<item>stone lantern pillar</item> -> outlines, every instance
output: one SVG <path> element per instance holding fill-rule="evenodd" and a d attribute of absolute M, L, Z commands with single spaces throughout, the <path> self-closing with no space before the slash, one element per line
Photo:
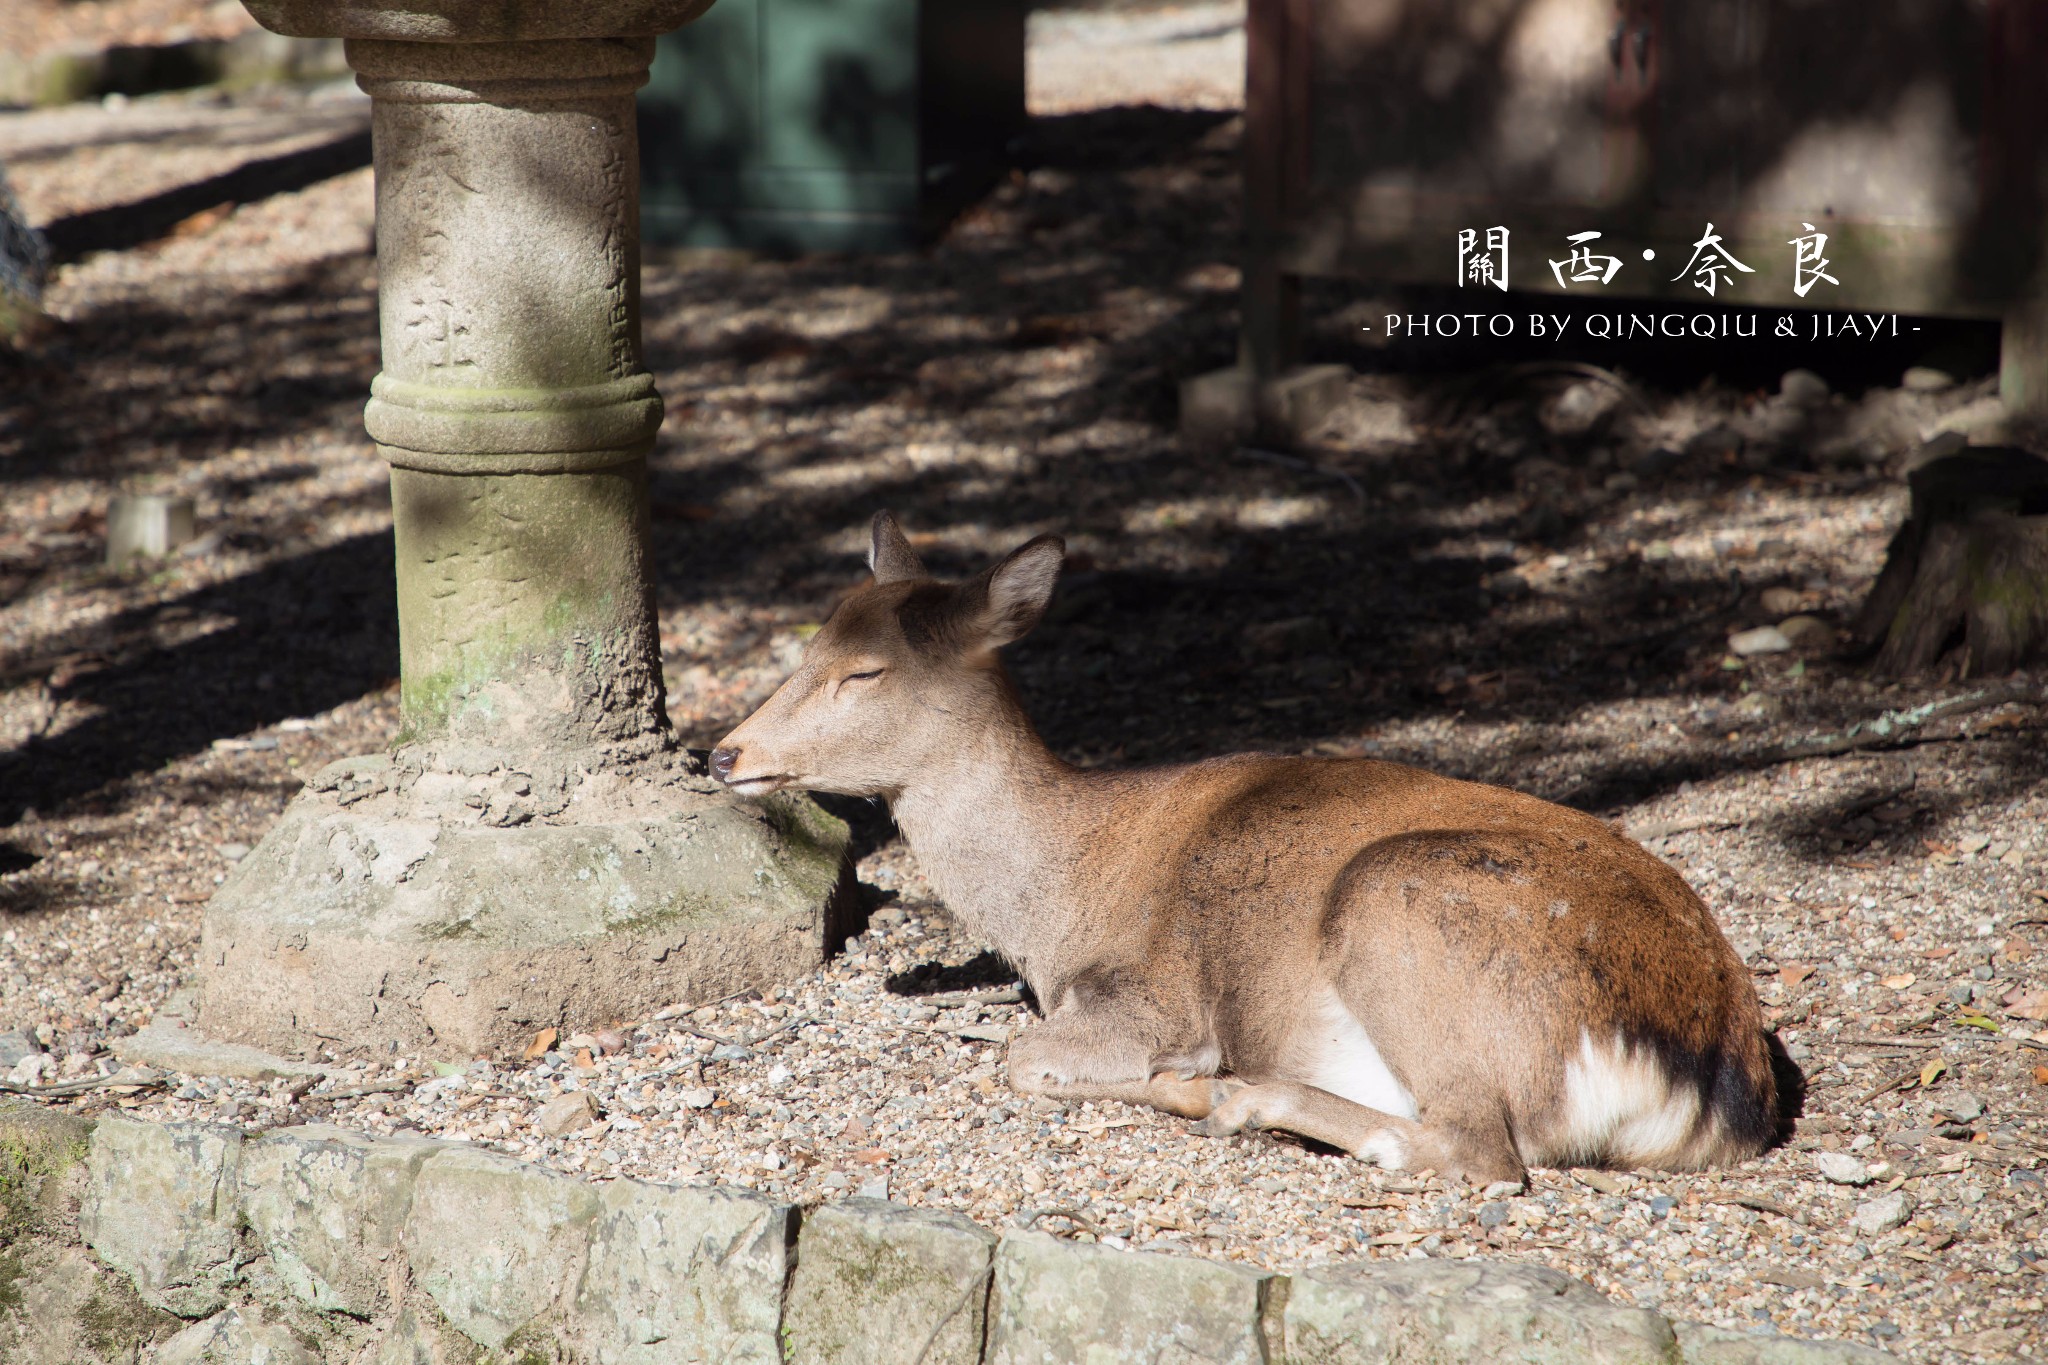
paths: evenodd
<path fill-rule="evenodd" d="M 343 761 L 324 771 L 218 893 L 204 920 L 200 1029 L 292 1052 L 362 1045 L 463 1056 L 505 1049 L 544 1027 L 594 1024 L 788 978 L 831 943 L 846 829 L 807 801 L 735 803 L 677 753 L 666 720 L 648 550 L 647 460 L 663 410 L 639 351 L 638 158 L 633 104 L 660 33 L 697 17 L 709 0 L 598 0 L 540 7 L 508 0 L 247 0 L 259 23 L 290 36 L 340 36 L 373 106 L 383 372 L 374 379 L 364 421 L 391 470 L 400 625 L 403 731 L 396 753 Z"/>

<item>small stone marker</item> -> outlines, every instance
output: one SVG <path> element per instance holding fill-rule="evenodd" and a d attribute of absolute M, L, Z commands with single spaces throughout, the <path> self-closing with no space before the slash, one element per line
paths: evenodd
<path fill-rule="evenodd" d="M 1793 641 L 1777 626 L 1764 626 L 1738 632 L 1729 637 L 1729 648 L 1736 656 L 1747 657 L 1770 653 L 1781 653 L 1793 649 Z"/>
<path fill-rule="evenodd" d="M 1901 387 L 1909 392 L 1924 393 L 1939 392 L 1953 387 L 1955 380 L 1948 373 L 1936 368 L 1924 366 L 1913 366 L 1906 369 L 1902 376 Z"/>
<path fill-rule="evenodd" d="M 1830 387 L 1823 378 L 1811 370 L 1802 368 L 1788 371 L 1781 377 L 1780 396 L 1789 402 L 1804 406 L 1825 403 L 1830 395 Z"/>
<path fill-rule="evenodd" d="M 163 495 L 130 495 L 113 498 L 107 517 L 107 565 L 112 568 L 122 568 L 137 558 L 160 559 L 195 537 L 195 512 L 192 498 Z"/>

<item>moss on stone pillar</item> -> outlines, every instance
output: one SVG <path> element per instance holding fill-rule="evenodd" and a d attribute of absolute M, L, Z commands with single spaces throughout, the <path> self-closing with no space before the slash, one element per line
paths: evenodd
<path fill-rule="evenodd" d="M 628 741 L 661 729 L 663 693 L 647 561 L 645 464 L 637 462 L 597 471 L 551 475 L 448 475 L 395 467 L 392 482 L 398 568 L 404 738 L 436 734 L 504 747 Z"/>

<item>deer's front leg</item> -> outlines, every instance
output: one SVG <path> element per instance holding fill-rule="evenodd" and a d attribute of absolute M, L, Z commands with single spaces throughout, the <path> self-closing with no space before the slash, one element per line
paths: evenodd
<path fill-rule="evenodd" d="M 1150 1107 L 1189 1118 L 1203 1119 L 1243 1084 L 1214 1077 L 1214 1061 L 1201 1055 L 1214 1050 L 1199 1047 L 1161 1050 L 1153 1030 L 1136 1019 L 1122 1018 L 1108 1010 L 1064 1008 L 1020 1034 L 1011 1044 L 1009 1058 L 1011 1085 L 1021 1093 L 1075 1101 L 1113 1100 Z"/>

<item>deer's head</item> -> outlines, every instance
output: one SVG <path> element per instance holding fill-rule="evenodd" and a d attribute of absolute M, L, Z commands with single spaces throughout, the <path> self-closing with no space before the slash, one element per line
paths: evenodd
<path fill-rule="evenodd" d="M 961 753 L 970 741 L 1018 715 L 996 651 L 1026 634 L 1043 615 L 1064 557 L 1064 542 L 1053 536 L 1036 537 L 972 580 L 946 584 L 930 577 L 891 514 L 882 511 L 874 518 L 869 562 L 874 578 L 843 601 L 808 645 L 800 666 L 758 710 L 721 741 L 711 757 L 713 773 L 737 792 L 763 794 L 788 787 L 859 796 L 891 796 Z"/>

